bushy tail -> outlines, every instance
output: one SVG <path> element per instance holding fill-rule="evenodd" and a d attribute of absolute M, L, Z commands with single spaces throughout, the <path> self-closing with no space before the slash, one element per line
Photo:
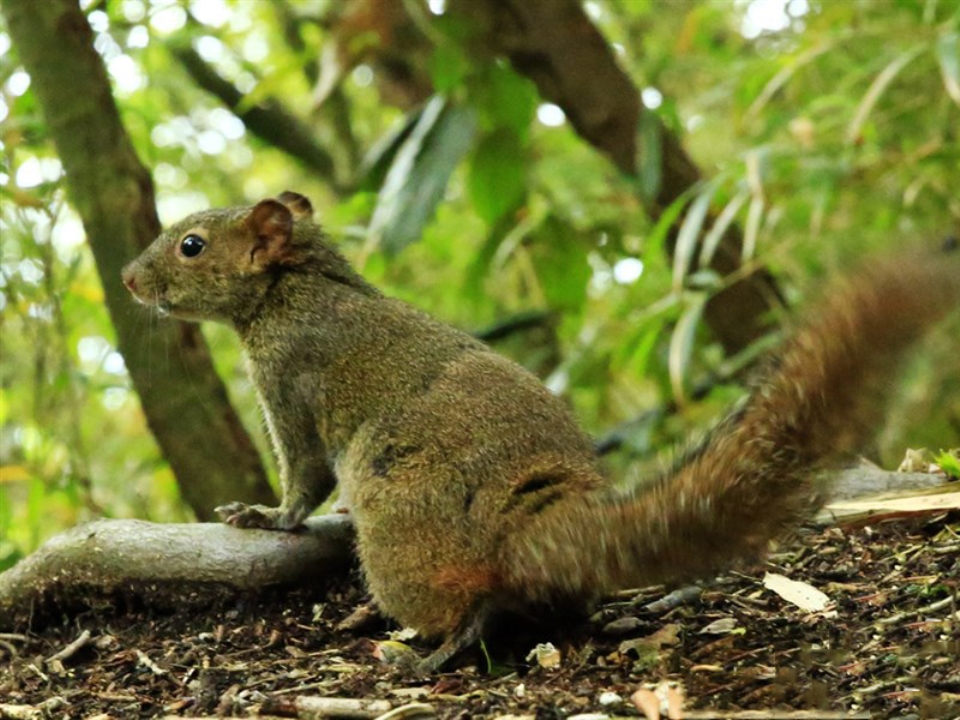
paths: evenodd
<path fill-rule="evenodd" d="M 930 326 L 960 306 L 960 252 L 904 255 L 861 268 L 853 278 L 833 288 L 778 354 L 740 409 L 724 420 L 675 472 L 655 484 L 609 500 L 587 502 L 574 509 L 564 502 L 541 513 L 508 550 L 508 585 L 525 594 L 577 596 L 703 575 L 720 569 L 735 560 L 760 554 L 770 540 L 814 510 L 818 504 L 817 472 L 862 448 L 881 421 L 886 382 L 893 377 L 904 353 Z"/>

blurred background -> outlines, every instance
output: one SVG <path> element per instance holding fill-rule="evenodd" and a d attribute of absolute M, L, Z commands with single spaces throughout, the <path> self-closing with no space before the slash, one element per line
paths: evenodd
<path fill-rule="evenodd" d="M 116 268 L 134 256 L 161 223 L 207 207 L 251 203 L 289 189 L 308 195 L 331 237 L 369 280 L 456 326 L 475 333 L 536 373 L 574 408 L 618 482 L 655 474 L 677 442 L 704 429 L 743 393 L 744 380 L 825 276 L 855 267 L 857 258 L 914 240 L 940 241 L 960 228 L 960 5 L 948 0 L 819 1 L 815 0 L 314 0 L 98 0 L 2 1 L 0 45 L 0 571 L 67 526 L 99 516 L 171 521 L 202 519 L 222 500 L 268 498 L 276 477 L 238 344 L 229 328 L 205 324 L 201 336 L 135 306 L 120 288 Z M 902 385 L 889 389 L 895 410 L 869 457 L 895 467 L 906 446 L 941 449 L 960 444 L 960 362 L 945 349 L 956 321 L 913 362 Z M 106 70 L 100 90 L 95 72 L 66 80 L 74 46 L 43 25 L 45 13 L 70 13 L 80 42 Z M 80 125 L 94 138 L 117 126 L 103 150 L 69 148 L 71 113 L 89 113 L 77 97 L 118 107 Z M 128 143 L 139 161 L 117 160 L 110 150 Z M 138 161 L 153 180 L 130 183 Z M 110 226 L 119 216 L 137 219 L 132 228 Z"/>

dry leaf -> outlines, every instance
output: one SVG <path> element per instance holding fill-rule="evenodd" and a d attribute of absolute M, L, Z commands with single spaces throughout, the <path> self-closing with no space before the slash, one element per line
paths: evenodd
<path fill-rule="evenodd" d="M 792 580 L 782 575 L 768 572 L 764 577 L 763 586 L 777 594 L 785 600 L 805 610 L 812 612 L 818 612 L 827 608 L 831 601 L 829 597 L 824 593 L 805 582 Z"/>
<path fill-rule="evenodd" d="M 737 628 L 737 620 L 732 617 L 724 617 L 716 620 L 710 623 L 700 630 L 698 634 L 706 634 L 721 635 L 728 634 Z"/>
<path fill-rule="evenodd" d="M 556 668 L 560 666 L 561 662 L 561 652 L 551 643 L 541 643 L 536 646 L 526 657 L 527 662 L 534 661 L 541 667 L 548 669 Z"/>
<path fill-rule="evenodd" d="M 926 458 L 927 453 L 927 449 L 911 449 L 907 448 L 904 459 L 898 467 L 898 472 L 915 472 L 924 473 L 929 471 L 929 464 Z"/>
<path fill-rule="evenodd" d="M 392 640 L 388 640 L 376 643 L 373 655 L 384 664 L 394 665 L 402 663 L 415 661 L 417 656 L 415 651 L 410 647 L 404 643 Z"/>

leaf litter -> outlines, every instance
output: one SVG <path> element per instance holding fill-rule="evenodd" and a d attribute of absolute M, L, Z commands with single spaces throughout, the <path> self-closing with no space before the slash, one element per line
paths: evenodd
<path fill-rule="evenodd" d="M 40 628 L 0 636 L 0 717 L 252 717 L 407 717 L 598 718 L 645 717 L 733 718 L 750 709 L 760 718 L 960 718 L 960 512 L 949 512 L 844 529 L 803 530 L 761 564 L 724 574 L 701 587 L 672 593 L 661 587 L 622 592 L 600 604 L 589 618 L 517 618 L 486 638 L 483 645 L 457 659 L 451 670 L 423 679 L 377 661 L 378 649 L 400 637 L 422 656 L 431 648 L 420 640 L 389 634 L 398 629 L 368 610 L 360 610 L 367 599 L 357 572 L 333 581 L 326 591 L 276 591 L 198 606 L 175 614 L 146 610 L 131 597 Z M 764 586 L 765 571 L 791 579 L 774 583 L 800 591 L 800 604 L 811 587 L 830 598 L 825 609 L 803 609 Z"/>

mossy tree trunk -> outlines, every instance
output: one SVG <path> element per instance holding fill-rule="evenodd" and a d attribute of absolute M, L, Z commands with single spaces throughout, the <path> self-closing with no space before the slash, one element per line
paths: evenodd
<path fill-rule="evenodd" d="M 198 326 L 168 321 L 146 322 L 143 308 L 137 308 L 120 281 L 121 267 L 154 239 L 160 229 L 150 174 L 139 160 L 120 119 L 102 59 L 95 50 L 92 30 L 76 0 L 2 0 L 1 6 L 17 52 L 29 74 L 66 172 L 66 184 L 83 222 L 95 259 L 119 345 L 151 428 L 175 474 L 184 498 L 200 519 L 211 519 L 214 506 L 230 500 L 272 503 L 275 499 L 256 449 L 231 406 L 221 379 L 217 376 Z"/>

